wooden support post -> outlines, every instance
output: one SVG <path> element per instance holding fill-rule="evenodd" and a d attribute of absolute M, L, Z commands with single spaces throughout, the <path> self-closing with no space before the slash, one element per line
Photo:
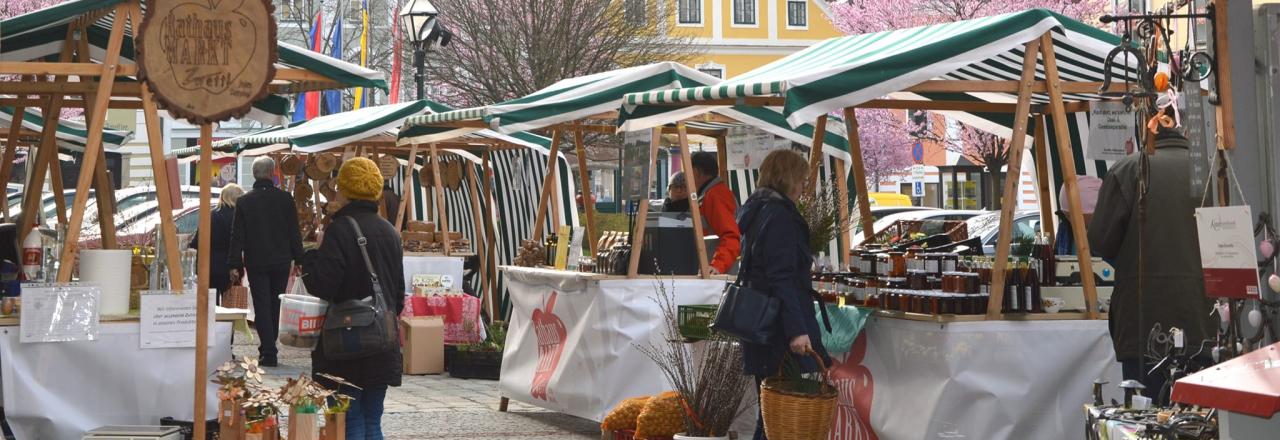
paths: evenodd
<path fill-rule="evenodd" d="M 56 144 L 55 146 L 55 153 L 47 157 L 49 161 L 41 167 L 48 167 L 50 181 L 54 196 L 53 198 L 55 206 L 57 220 L 59 225 L 63 226 L 67 225 L 67 211 L 64 182 L 61 166 L 60 154 L 56 152 Z M 103 245 L 103 249 L 110 249 L 104 240 Z"/>
<path fill-rule="evenodd" d="M 817 181 L 820 167 L 823 155 L 823 146 L 825 142 L 826 128 L 828 117 L 826 114 L 819 116 L 814 126 L 814 131 L 812 144 L 810 152 L 810 166 L 807 184 L 806 192 L 816 192 L 818 188 Z"/>
<path fill-rule="evenodd" d="M 721 180 L 727 184 L 730 182 L 727 154 L 727 134 L 721 133 L 715 137 L 717 144 L 717 155 L 719 172 Z"/>
<path fill-rule="evenodd" d="M 699 273 L 701 278 L 707 278 L 710 274 L 708 256 L 704 241 L 703 218 L 698 198 L 705 196 L 701 194 L 694 195 L 697 191 L 695 180 L 692 173 L 693 168 L 691 158 L 691 150 L 689 145 L 687 129 L 684 122 L 678 122 L 677 126 L 682 168 L 691 172 L 685 176 L 686 188 L 689 194 L 690 210 L 694 233 L 694 243 L 699 263 Z M 642 206 L 648 205 L 647 200 L 642 200 Z M 637 223 L 643 223 L 645 219 L 640 217 Z M 650 156 L 650 162 L 657 157 Z M 638 253 L 634 247 L 632 253 Z M 648 166 L 652 167 L 652 163 Z"/>
<path fill-rule="evenodd" d="M 1220 149 L 1227 151 L 1234 149 L 1235 145 L 1235 130 L 1231 74 L 1231 59 L 1228 41 L 1228 0 L 1213 0 L 1214 16 L 1213 54 L 1218 70 L 1214 75 L 1217 87 L 1216 123 Z"/>
<path fill-rule="evenodd" d="M 412 216 L 408 214 L 408 209 L 413 205 L 409 203 L 412 198 L 412 179 L 415 172 L 415 167 L 418 148 L 418 144 L 414 143 L 410 148 L 405 175 L 400 206 L 397 212 L 397 217 L 395 221 L 395 227 L 397 231 L 403 230 L 403 226 L 410 220 L 412 220 Z"/>
<path fill-rule="evenodd" d="M 1087 228 L 1084 223 L 1074 161 L 1068 158 L 1072 157 L 1071 141 L 1066 129 L 1067 122 L 1062 89 L 1056 62 L 1056 57 L 1050 32 L 1041 37 L 1041 51 L 1044 58 L 1044 68 L 1050 102 L 1051 115 L 1056 128 L 1055 132 L 1059 157 L 1064 158 L 1060 161 L 1068 196 L 1070 220 L 1079 259 L 1080 273 L 1087 275 L 1081 277 L 1084 293 L 1087 316 L 1091 319 L 1098 319 L 1097 294 L 1095 280 L 1093 276 L 1092 261 L 1088 239 Z M 1226 10 L 1221 10 L 1220 14 L 1225 14 Z"/>
<path fill-rule="evenodd" d="M 433 167 L 433 176 L 435 193 L 436 205 L 435 213 L 443 235 L 444 255 L 451 255 L 451 241 L 449 237 L 450 230 L 445 205 L 445 199 L 441 175 L 440 160 L 437 145 L 433 143 L 430 147 L 431 166 Z"/>
<path fill-rule="evenodd" d="M 870 211 L 868 191 L 858 132 L 859 128 L 855 108 L 844 108 L 843 113 L 846 126 L 846 133 L 851 161 L 852 178 L 855 188 L 859 213 L 859 220 L 862 226 L 862 231 L 865 242 L 869 243 L 874 235 L 874 220 Z M 820 117 L 819 121 L 825 120 L 825 116 Z"/>
<path fill-rule="evenodd" d="M 490 151 L 486 148 L 482 154 L 483 166 L 482 170 L 483 176 L 481 187 L 484 193 L 486 236 L 488 240 L 486 244 L 486 258 L 489 259 L 490 277 L 495 281 L 490 284 L 489 300 L 494 303 L 489 306 L 493 312 L 492 319 L 497 319 L 499 313 L 497 299 L 498 292 L 497 287 L 497 268 L 496 245 L 497 241 L 494 223 L 497 217 L 493 200 L 493 193 L 490 187 L 490 176 L 494 174 L 490 166 Z"/>
<path fill-rule="evenodd" d="M 102 249 L 114 249 L 118 247 L 117 243 L 114 216 L 114 187 L 107 172 L 105 149 L 99 149 L 98 166 L 93 168 L 97 205 L 97 213 L 102 245 Z M 76 58 L 81 63 L 92 63 L 87 35 L 87 28 L 82 28 L 81 37 L 77 42 L 77 51 Z M 91 88 L 82 95 L 84 102 L 95 102 L 95 97 Z M 85 112 L 86 118 L 92 118 L 96 116 L 90 113 L 91 109 L 86 107 Z M 54 180 L 62 180 L 59 176 Z M 80 172 L 86 172 L 83 168 Z"/>
<path fill-rule="evenodd" d="M 560 139 L 561 134 L 559 130 L 553 130 L 551 134 L 551 147 L 547 164 L 547 172 L 544 178 L 542 191 L 540 195 L 538 208 L 534 224 L 534 230 L 531 235 L 533 240 L 540 240 L 544 234 L 544 221 L 546 220 L 547 210 L 551 195 L 555 187 L 557 169 Z"/>
<path fill-rule="evenodd" d="M 994 320 L 1001 316 L 1005 288 L 1007 281 L 1005 272 L 1011 251 L 1012 237 L 1011 225 L 1017 192 L 1020 185 L 1022 157 L 1025 146 L 1032 90 L 1041 40 L 1033 40 L 1026 45 L 1022 67 L 1021 84 L 1014 116 L 1014 123 L 1008 153 L 1007 174 L 1003 196 L 1005 201 L 1002 205 L 996 252 L 986 318 Z"/>
<path fill-rule="evenodd" d="M 635 279 L 638 275 L 638 267 L 645 236 L 647 215 L 649 206 L 648 200 L 642 200 L 638 207 L 637 219 L 635 223 L 631 238 L 632 248 L 628 264 L 627 279 Z M 648 178 L 645 186 L 646 191 L 653 185 L 655 163 L 658 158 L 658 152 L 662 134 L 661 127 L 651 128 L 651 139 L 649 155 L 646 164 Z M 692 174 L 686 173 L 687 188 L 692 188 Z M 692 196 L 694 190 L 690 189 L 690 205 L 697 203 Z M 700 234 L 695 234 L 698 246 L 701 247 L 701 239 Z M 681 154 L 687 155 L 687 149 L 682 149 Z M 688 164 L 684 170 L 691 170 Z M 705 257 L 702 264 L 705 268 Z"/>
<path fill-rule="evenodd" d="M 481 297 L 481 304 L 489 313 L 490 318 L 494 316 L 491 301 L 487 301 L 485 293 L 490 281 L 488 274 L 490 269 L 487 256 L 487 250 L 485 244 L 489 238 L 487 230 L 484 226 L 487 220 L 484 216 L 480 201 L 478 179 L 474 169 L 476 165 L 469 161 L 463 160 L 470 197 L 471 210 L 474 221 L 474 233 L 472 245 L 479 263 L 480 286 L 477 290 Z"/>
<path fill-rule="evenodd" d="M 584 208 L 586 219 L 586 227 L 587 233 L 585 239 L 589 245 L 590 255 L 594 257 L 597 252 L 597 225 L 595 219 L 595 207 L 592 201 L 593 197 L 590 184 L 590 175 L 587 166 L 588 161 L 584 141 L 584 134 L 582 130 L 575 130 L 574 134 L 575 144 L 575 150 L 578 157 L 579 171 Z"/>
<path fill-rule="evenodd" d="M 195 372 L 194 388 L 195 398 L 194 412 L 195 418 L 193 438 L 205 438 L 205 417 L 206 395 L 208 375 L 207 368 L 209 300 L 210 270 L 211 233 L 198 234 L 198 255 L 196 299 Z M 211 231 L 211 201 L 212 131 L 212 124 L 200 125 L 200 158 L 198 170 L 200 176 L 199 231 Z"/>
<path fill-rule="evenodd" d="M 835 168 L 837 197 L 838 197 L 838 216 L 840 225 L 851 225 L 849 217 L 849 199 L 846 166 L 843 160 L 837 159 Z M 838 271 L 843 271 L 848 265 L 851 245 L 849 231 L 847 230 L 841 230 L 838 237 L 839 246 L 837 260 L 840 264 L 841 269 Z"/>
<path fill-rule="evenodd" d="M 151 166 L 157 193 L 157 209 L 160 219 L 161 243 L 164 247 L 164 252 L 170 278 L 170 289 L 181 289 L 183 285 L 183 276 L 175 223 L 172 214 L 173 206 L 169 174 L 163 147 L 162 123 L 151 91 L 145 82 L 142 86 L 142 95 L 144 122 L 147 132 Z M 220 276 L 228 276 L 228 274 L 216 274 Z"/>
<path fill-rule="evenodd" d="M 1047 147 L 1047 122 L 1046 117 L 1042 114 L 1036 116 L 1036 125 L 1034 138 L 1036 177 L 1041 218 L 1041 230 L 1048 238 L 1050 244 L 1054 243 L 1054 227 L 1055 219 L 1052 204 L 1050 183 L 1049 154 Z"/>
<path fill-rule="evenodd" d="M 46 171 L 45 165 L 49 162 L 49 155 L 57 156 L 56 136 L 62 104 L 64 98 L 62 94 L 54 94 L 49 97 L 42 111 L 44 122 L 41 140 L 38 148 L 34 151 L 28 150 L 27 165 L 28 177 L 24 192 L 20 224 L 18 226 L 19 234 L 17 239 L 20 244 L 39 219 L 43 207 L 42 202 Z M 75 29 L 69 26 L 59 60 L 68 63 L 71 59 L 74 47 L 72 42 L 75 35 Z M 65 76 L 54 77 L 54 82 L 63 86 L 69 84 Z M 61 264 L 64 268 L 69 264 L 64 259 Z M 117 14 L 123 9 L 117 6 Z"/>
<path fill-rule="evenodd" d="M 88 134 L 81 170 L 93 170 L 99 161 L 107 108 L 119 66 L 120 53 L 123 42 L 126 21 L 130 20 L 137 6 L 133 2 L 117 6 L 114 20 L 102 66 L 102 75 L 89 113 L 92 117 L 87 120 Z M 70 282 L 78 250 L 78 241 L 83 220 L 84 208 L 88 199 L 88 188 L 94 173 L 90 171 L 80 173 L 77 183 L 75 200 L 60 260 L 61 264 L 57 280 L 61 282 Z M 56 121 L 57 112 L 46 116 Z"/>
<path fill-rule="evenodd" d="M 20 106 L 14 108 L 14 114 L 8 136 L 6 139 L 5 149 L 3 153 L 3 158 L 0 162 L 0 184 L 7 185 L 12 175 L 13 166 L 16 159 L 16 151 L 20 134 L 22 130 L 22 123 L 26 108 Z M 1 204 L 2 216 L 3 221 L 10 222 L 10 217 L 9 204 L 6 202 Z M 29 149 L 28 157 L 32 156 Z"/>

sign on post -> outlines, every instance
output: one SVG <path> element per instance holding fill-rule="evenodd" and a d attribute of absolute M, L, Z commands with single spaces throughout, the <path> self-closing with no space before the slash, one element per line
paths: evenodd
<path fill-rule="evenodd" d="M 1096 101 L 1090 103 L 1089 114 L 1089 129 L 1086 153 L 1088 159 L 1092 160 L 1113 161 L 1122 159 L 1137 148 L 1137 142 L 1134 132 L 1134 120 L 1133 113 L 1124 103 L 1117 101 Z"/>
<path fill-rule="evenodd" d="M 911 180 L 914 182 L 921 182 L 924 180 L 926 173 L 926 167 L 920 164 L 916 164 L 911 167 L 910 172 Z"/>
<path fill-rule="evenodd" d="M 649 171 L 650 149 L 653 138 L 651 130 L 625 131 L 622 155 L 622 178 L 618 200 L 626 200 L 647 199 L 649 191 L 648 185 L 649 181 Z"/>
<path fill-rule="evenodd" d="M 918 180 L 913 182 L 912 183 L 912 190 L 913 188 L 912 195 L 914 197 L 924 197 L 925 193 L 924 182 Z"/>
<path fill-rule="evenodd" d="M 271 14 L 272 6 L 268 0 L 224 0 L 220 1 L 152 0 L 147 2 L 148 10 L 138 32 L 137 45 L 139 74 L 154 93 L 158 104 L 175 116 L 198 125 L 240 117 L 250 111 L 252 103 L 266 97 L 268 93 L 268 85 L 275 74 L 274 62 L 277 58 L 276 24 Z"/>

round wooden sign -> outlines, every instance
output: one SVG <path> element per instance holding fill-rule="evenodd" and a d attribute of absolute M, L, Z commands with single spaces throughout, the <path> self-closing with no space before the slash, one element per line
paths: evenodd
<path fill-rule="evenodd" d="M 393 156 L 389 154 L 385 154 L 380 156 L 376 162 L 384 180 L 394 178 L 398 171 L 400 166 L 399 161 Z"/>
<path fill-rule="evenodd" d="M 462 183 L 462 178 L 463 170 L 461 161 L 455 160 L 446 164 L 442 172 L 443 185 L 450 190 L 457 190 L 461 189 Z"/>
<path fill-rule="evenodd" d="M 277 57 L 277 27 L 273 16 L 274 8 L 269 0 L 146 0 L 146 14 L 136 37 L 139 74 L 153 92 L 158 104 L 175 116 L 198 125 L 240 117 L 249 112 L 253 103 L 267 96 L 269 84 L 275 75 L 275 64 Z"/>
<path fill-rule="evenodd" d="M 296 155 L 287 155 L 280 161 L 279 168 L 280 172 L 286 176 L 296 176 L 301 172 L 304 165 L 303 160 Z"/>

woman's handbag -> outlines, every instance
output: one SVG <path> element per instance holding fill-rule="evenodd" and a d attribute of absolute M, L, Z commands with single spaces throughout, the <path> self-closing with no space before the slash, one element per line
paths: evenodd
<path fill-rule="evenodd" d="M 348 216 L 346 218 L 354 228 L 361 253 L 370 274 L 373 293 L 371 299 L 347 300 L 330 306 L 326 314 L 321 340 L 323 352 L 326 358 L 337 360 L 358 359 L 390 351 L 399 347 L 398 329 L 396 318 L 387 305 L 377 274 L 371 262 L 366 248 L 367 240 L 356 221 Z"/>
<path fill-rule="evenodd" d="M 726 287 L 715 318 L 710 326 L 712 330 L 732 336 L 745 343 L 767 345 L 777 329 L 777 323 L 782 303 L 777 297 L 753 287 L 743 281 L 743 271 L 749 270 L 750 266 L 749 262 L 758 241 L 753 238 L 751 246 L 747 251 L 742 260 L 741 268 L 735 281 Z M 763 221 L 761 227 L 755 231 L 764 231 L 772 215 Z"/>

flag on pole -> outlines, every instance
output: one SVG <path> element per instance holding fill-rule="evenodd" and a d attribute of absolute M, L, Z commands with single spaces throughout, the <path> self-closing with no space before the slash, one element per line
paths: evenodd
<path fill-rule="evenodd" d="M 389 92 L 389 103 L 393 104 L 398 103 L 400 99 L 401 79 L 401 66 L 402 62 L 401 51 L 402 51 L 400 30 L 402 26 L 392 26 L 393 52 L 393 63 L 391 68 Z M 392 17 L 399 17 L 400 7 L 398 5 Z"/>
<path fill-rule="evenodd" d="M 367 67 L 368 39 L 369 18 L 367 0 L 361 0 L 362 31 L 359 42 L 360 48 L 360 67 Z M 355 88 L 354 97 L 353 109 L 358 109 L 367 105 L 365 91 L 363 87 Z"/>
<path fill-rule="evenodd" d="M 301 94 L 296 97 L 292 121 L 294 123 L 302 122 L 313 118 L 318 115 L 312 114 L 311 105 L 313 100 L 318 107 L 319 95 L 313 92 L 309 92 Z M 321 15 L 318 13 L 309 34 L 308 41 L 313 50 L 320 51 L 317 47 L 319 42 L 321 22 Z"/>
<path fill-rule="evenodd" d="M 311 46 L 311 50 L 323 54 L 322 31 L 323 27 L 322 14 L 318 12 L 310 34 Z M 306 109 L 306 121 L 320 116 L 320 92 L 307 92 Z"/>
<path fill-rule="evenodd" d="M 341 9 L 335 17 L 332 29 L 330 57 L 340 60 L 343 60 L 342 37 L 342 33 L 343 23 Z M 323 92 L 324 98 L 324 107 L 323 112 L 326 114 L 342 113 L 342 90 L 327 90 Z"/>

